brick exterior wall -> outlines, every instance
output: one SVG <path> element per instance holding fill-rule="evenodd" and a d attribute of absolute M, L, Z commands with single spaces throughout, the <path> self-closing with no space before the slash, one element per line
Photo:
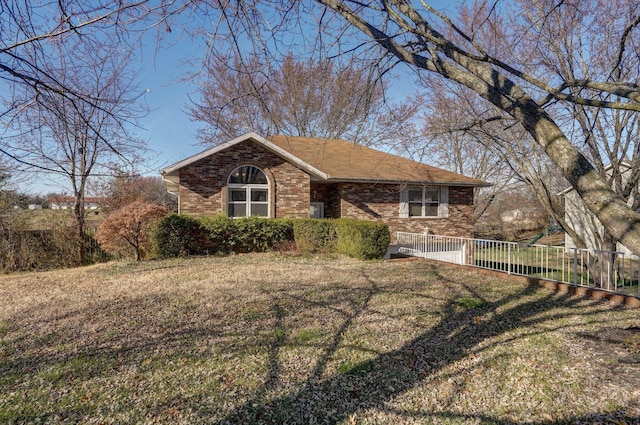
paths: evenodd
<path fill-rule="evenodd" d="M 405 232 L 422 233 L 427 228 L 437 235 L 473 238 L 474 233 L 473 218 L 473 188 L 465 187 L 449 187 L 449 218 L 400 218 L 399 214 L 400 194 L 400 187 L 396 185 L 341 184 L 339 189 L 341 197 L 341 216 L 369 220 L 383 221 L 389 226 L 392 242 L 395 242 L 397 232 L 401 231 Z"/>
<path fill-rule="evenodd" d="M 338 184 L 331 184 L 312 182 L 311 187 L 311 198 L 312 202 L 324 202 L 324 208 L 325 218 L 341 218 L 341 210 L 340 193 Z"/>
<path fill-rule="evenodd" d="M 270 214 L 272 218 L 285 217 L 300 218 L 309 217 L 310 191 L 310 177 L 304 172 L 254 142 L 248 141 L 236 145 L 186 166 L 180 170 L 179 209 L 181 213 L 197 216 L 221 214 L 226 214 L 226 192 L 225 188 L 228 177 L 235 168 L 244 165 L 256 166 L 265 172 L 269 181 L 270 191 Z"/>
<path fill-rule="evenodd" d="M 325 218 L 353 218 L 388 223 L 393 243 L 398 231 L 422 233 L 427 228 L 435 234 L 448 236 L 473 237 L 473 188 L 449 187 L 449 218 L 400 218 L 399 210 L 401 185 L 388 184 L 328 183 L 312 182 L 309 175 L 254 142 L 246 141 L 188 165 L 180 170 L 179 212 L 196 216 L 226 214 L 226 193 L 225 186 L 229 175 L 236 168 L 243 165 L 256 166 L 264 171 L 269 181 L 270 191 L 270 217 L 309 218 L 310 202 L 325 202 Z"/>

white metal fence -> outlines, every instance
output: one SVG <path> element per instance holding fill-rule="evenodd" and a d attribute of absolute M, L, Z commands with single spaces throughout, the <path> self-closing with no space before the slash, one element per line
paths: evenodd
<path fill-rule="evenodd" d="M 402 254 L 466 265 L 513 274 L 545 279 L 579 286 L 592 287 L 614 292 L 619 292 L 636 296 L 640 295 L 640 262 L 637 256 L 612 251 L 591 251 L 581 249 L 498 241 L 399 232 L 397 236 L 398 252 Z"/>

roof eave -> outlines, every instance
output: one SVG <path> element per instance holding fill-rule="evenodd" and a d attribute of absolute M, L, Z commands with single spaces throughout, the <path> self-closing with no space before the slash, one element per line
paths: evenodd
<path fill-rule="evenodd" d="M 493 184 L 486 182 L 456 182 L 438 181 L 438 182 L 419 180 L 398 180 L 376 179 L 357 178 L 337 177 L 330 176 L 326 181 L 328 183 L 356 183 L 379 184 L 421 184 L 439 186 L 448 186 L 471 187 L 491 187 Z"/>
<path fill-rule="evenodd" d="M 301 159 L 281 148 L 254 132 L 250 132 L 236 138 L 194 155 L 165 168 L 160 171 L 161 175 L 166 176 L 177 176 L 180 169 L 184 167 L 230 147 L 236 144 L 247 141 L 253 141 L 261 145 L 270 151 L 288 161 L 304 171 L 320 179 L 327 180 L 329 175 L 307 163 Z"/>
<path fill-rule="evenodd" d="M 260 136 L 252 132 L 250 132 L 224 143 L 218 145 L 198 153 L 173 164 L 159 171 L 163 175 L 175 175 L 175 172 L 188 165 L 225 149 L 238 143 L 255 138 L 260 138 Z"/>

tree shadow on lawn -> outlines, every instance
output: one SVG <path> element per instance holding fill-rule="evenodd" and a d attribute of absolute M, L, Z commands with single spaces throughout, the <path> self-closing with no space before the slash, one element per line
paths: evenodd
<path fill-rule="evenodd" d="M 259 317 L 256 322 L 262 334 L 250 342 L 266 356 L 262 385 L 250 391 L 248 399 L 222 417 L 223 408 L 214 401 L 205 401 L 208 395 L 202 391 L 201 397 L 185 396 L 179 391 L 164 400 L 157 401 L 152 412 L 142 412 L 144 417 L 155 417 L 160 422 L 172 422 L 161 414 L 180 407 L 195 413 L 198 422 L 223 424 L 272 423 L 300 424 L 350 422 L 358 414 L 369 409 L 377 410 L 400 420 L 423 422 L 444 421 L 507 424 L 502 415 L 490 416 L 444 409 L 436 412 L 396 408 L 392 402 L 398 397 L 421 385 L 440 371 L 474 353 L 522 337 L 517 335 L 509 336 L 509 340 L 496 338 L 522 327 L 536 327 L 527 336 L 550 331 L 571 325 L 554 325 L 555 320 L 583 314 L 584 299 L 547 292 L 536 286 L 529 286 L 492 301 L 461 281 L 452 280 L 436 266 L 428 266 L 419 272 L 435 275 L 435 280 L 456 288 L 457 296 L 430 297 L 411 289 L 395 286 L 391 289 L 362 269 L 360 282 L 351 286 L 328 287 L 325 294 L 311 294 L 304 288 L 294 291 L 265 289 L 269 302 L 262 305 L 262 311 L 268 312 L 269 320 Z M 348 345 L 346 334 L 364 314 L 376 313 L 391 318 L 389 314 L 376 309 L 372 302 L 379 297 L 398 295 L 420 298 L 422 304 L 444 302 L 444 307 L 439 310 L 438 323 L 397 349 L 378 354 L 369 360 L 349 365 L 347 369 L 337 374 L 328 369 L 338 350 Z M 129 362 L 151 355 L 159 344 L 164 344 L 176 351 L 172 355 L 178 357 L 188 353 L 195 339 L 214 340 L 223 334 L 218 327 L 220 318 L 214 315 L 206 324 L 182 325 L 152 339 L 133 338 L 116 347 L 109 343 L 83 347 L 79 351 L 28 359 L 22 366 L 72 363 L 83 356 L 92 357 L 103 364 L 86 374 L 118 373 L 111 364 L 118 358 Z M 316 347 L 320 352 L 304 381 L 288 393 L 283 380 L 282 350 L 288 345 L 286 316 L 306 309 L 327 309 L 338 318 L 326 344 Z M 570 423 L 589 423 L 609 412 L 594 412 L 590 415 L 568 419 Z M 623 406 L 607 417 L 640 424 L 640 417 L 625 418 Z M 229 355 L 237 354 L 245 340 L 253 338 L 254 329 L 247 329 L 239 345 L 227 349 Z M 63 415 L 68 418 L 80 418 L 94 413 L 71 409 Z M 33 412 L 31 417 L 21 417 L 24 421 L 46 419 L 51 412 Z M 461 306 L 460 296 L 481 300 L 476 305 Z M 601 312 L 613 310 L 611 304 L 600 301 Z M 20 342 L 26 346 L 50 343 L 43 341 Z M 154 305 L 151 301 L 131 300 L 129 305 L 136 302 Z M 355 348 L 371 353 L 371 349 L 361 346 Z M 553 420 L 527 423 L 552 424 Z M 120 413 L 128 408 L 126 404 L 119 407 Z M 296 312 L 287 311 L 293 305 Z"/>
<path fill-rule="evenodd" d="M 478 306 L 461 310 L 457 300 L 451 300 L 444 309 L 442 318 L 438 325 L 397 349 L 379 355 L 372 359 L 355 365 L 347 372 L 322 379 L 329 361 L 341 345 L 344 334 L 359 315 L 368 309 L 369 302 L 381 292 L 374 281 L 370 280 L 371 286 L 365 298 L 346 318 L 317 362 L 311 375 L 296 393 L 268 400 L 262 397 L 266 391 L 257 390 L 257 395 L 216 423 L 221 424 L 271 423 L 275 424 L 356 423 L 357 413 L 372 408 L 403 418 L 426 423 L 441 420 L 471 421 L 475 423 L 510 424 L 514 422 L 480 414 L 463 414 L 453 411 L 433 412 L 392 408 L 388 402 L 419 385 L 426 378 L 465 357 L 484 341 L 524 326 L 529 327 L 539 324 L 549 324 L 570 314 L 558 313 L 554 316 L 540 314 L 560 306 L 579 309 L 585 300 L 567 294 L 559 296 L 550 292 L 546 296 L 521 303 L 515 302 L 542 290 L 534 285 L 526 286 L 520 291 L 497 301 L 488 301 L 467 285 L 461 285 L 482 303 Z M 582 417 L 574 417 L 558 422 L 552 419 L 526 422 L 532 424 L 584 423 L 640 423 L 640 416 L 627 417 L 623 407 L 616 412 L 594 412 Z M 279 370 L 276 349 L 271 351 L 269 378 Z M 435 271 L 441 281 L 449 280 Z M 268 386 L 274 381 L 270 378 L 264 386 Z M 489 320 L 477 320 L 490 315 Z M 574 311 L 570 315 L 581 314 Z M 490 347 L 485 344 L 483 350 Z M 530 332 L 527 336 L 536 335 Z"/>

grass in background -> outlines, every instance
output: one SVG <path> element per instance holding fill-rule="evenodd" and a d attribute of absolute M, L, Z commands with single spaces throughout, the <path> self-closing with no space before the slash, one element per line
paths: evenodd
<path fill-rule="evenodd" d="M 75 225 L 74 213 L 72 209 L 48 209 L 30 210 L 26 209 L 19 212 L 16 218 L 17 221 L 20 222 L 23 229 L 34 230 L 50 230 L 57 227 L 66 226 L 71 226 Z M 105 215 L 101 209 L 94 210 L 85 210 L 85 217 L 87 228 L 96 228 Z"/>

